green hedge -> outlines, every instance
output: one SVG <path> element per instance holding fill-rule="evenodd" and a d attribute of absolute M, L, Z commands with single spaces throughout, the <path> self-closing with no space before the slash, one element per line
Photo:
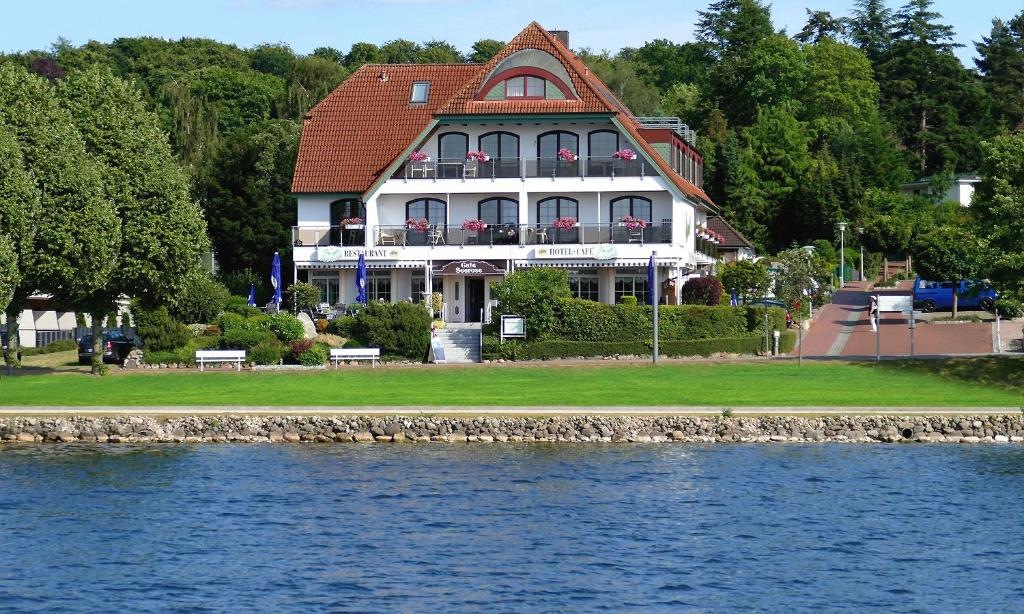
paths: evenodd
<path fill-rule="evenodd" d="M 23 357 L 77 350 L 77 342 L 73 339 L 60 339 L 54 341 L 47 345 L 42 347 L 22 348 L 18 349 Z"/>
<path fill-rule="evenodd" d="M 612 356 L 617 355 L 650 355 L 651 343 L 636 341 L 599 342 L 556 340 L 548 340 L 532 342 L 507 341 L 503 344 L 493 338 L 484 338 L 483 358 L 490 360 L 502 358 L 508 360 L 543 360 L 564 358 Z M 763 353 L 764 337 L 760 335 L 748 335 L 744 337 L 659 341 L 659 354 L 667 357 L 710 356 L 719 353 L 726 353 L 750 355 Z M 780 351 L 787 354 L 795 348 L 796 334 L 788 331 L 783 333 L 780 342 Z"/>
<path fill-rule="evenodd" d="M 430 328 L 432 320 L 428 311 L 423 305 L 406 302 L 392 303 L 371 302 L 355 316 L 350 328 L 352 335 L 358 342 L 368 347 L 380 348 L 382 356 L 395 356 L 421 361 L 426 359 L 430 341 Z"/>

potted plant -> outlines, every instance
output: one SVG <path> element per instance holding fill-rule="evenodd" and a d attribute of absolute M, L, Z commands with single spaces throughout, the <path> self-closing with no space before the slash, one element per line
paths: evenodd
<path fill-rule="evenodd" d="M 572 162 L 578 160 L 578 155 L 573 152 L 567 148 L 564 147 L 559 149 L 557 154 L 560 160 L 568 162 Z"/>
<path fill-rule="evenodd" d="M 575 217 L 561 217 L 554 220 L 553 225 L 557 230 L 567 230 L 578 227 L 579 225 Z"/>
<path fill-rule="evenodd" d="M 425 153 L 417 149 L 408 156 L 408 160 L 414 162 L 426 162 L 430 161 L 430 157 Z"/>
<path fill-rule="evenodd" d="M 621 223 L 630 230 L 642 229 L 647 228 L 648 222 L 638 217 L 628 215 L 622 218 Z"/>
<path fill-rule="evenodd" d="M 628 148 L 624 148 L 613 153 L 612 156 L 613 159 L 618 159 L 627 161 L 631 161 L 637 159 L 637 154 L 632 149 Z"/>
<path fill-rule="evenodd" d="M 471 161 L 475 160 L 481 163 L 489 162 L 489 156 L 485 152 L 481 151 L 468 151 L 466 157 L 467 161 Z"/>
<path fill-rule="evenodd" d="M 422 232 L 426 232 L 430 226 L 428 219 L 424 218 L 410 218 L 406 220 L 406 229 Z"/>
<path fill-rule="evenodd" d="M 462 229 L 472 231 L 483 231 L 487 227 L 486 223 L 481 220 L 477 219 L 470 220 L 465 220 L 462 224 Z"/>
<path fill-rule="evenodd" d="M 339 221 L 339 225 L 344 228 L 350 230 L 360 230 L 365 228 L 364 222 L 362 218 L 358 217 L 353 217 L 351 218 L 345 218 Z"/>

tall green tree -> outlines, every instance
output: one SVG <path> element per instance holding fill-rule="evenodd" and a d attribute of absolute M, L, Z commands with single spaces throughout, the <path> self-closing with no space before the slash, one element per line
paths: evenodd
<path fill-rule="evenodd" d="M 724 58 L 714 69 L 712 79 L 712 90 L 721 108 L 732 125 L 748 125 L 753 122 L 760 108 L 775 106 L 797 100 L 804 89 L 807 77 L 807 65 L 803 54 L 798 44 L 786 36 L 772 34 L 753 44 L 747 53 L 730 55 Z"/>
<path fill-rule="evenodd" d="M 865 53 L 874 66 L 879 65 L 887 57 L 892 45 L 893 13 L 886 5 L 886 0 L 856 0 L 853 14 L 848 20 L 848 38 Z"/>
<path fill-rule="evenodd" d="M 344 66 L 352 73 L 364 64 L 368 64 L 381 63 L 385 61 L 382 51 L 377 45 L 371 43 L 361 42 L 357 42 L 352 45 L 349 52 L 345 55 Z"/>
<path fill-rule="evenodd" d="M 579 50 L 578 55 L 587 65 L 608 87 L 613 94 L 637 115 L 652 115 L 660 104 L 660 96 L 656 88 L 643 79 L 638 72 L 638 67 L 634 62 L 612 55 L 607 51 L 594 55 L 589 49 Z"/>
<path fill-rule="evenodd" d="M 463 63 L 465 59 L 459 50 L 449 43 L 437 40 L 425 42 L 417 55 L 416 61 L 419 63 L 436 64 L 441 63 Z"/>
<path fill-rule="evenodd" d="M 475 63 L 485 63 L 495 56 L 505 46 L 504 42 L 492 39 L 482 39 L 475 42 L 472 46 L 472 52 L 469 56 L 469 61 Z"/>
<path fill-rule="evenodd" d="M 987 247 L 984 241 L 965 226 L 943 226 L 933 230 L 919 239 L 914 246 L 915 266 L 922 277 L 933 280 L 958 282 L 977 278 L 987 257 Z M 955 319 L 958 314 L 958 297 L 955 283 L 952 291 L 952 314 Z"/>
<path fill-rule="evenodd" d="M 987 263 L 987 274 L 1006 298 L 1015 301 L 1019 307 L 1024 300 L 1024 207 L 1024 130 L 1010 135 L 999 136 L 983 144 L 984 155 L 981 167 L 982 181 L 973 197 L 971 209 L 981 233 L 992 244 L 994 257 Z"/>
<path fill-rule="evenodd" d="M 39 190 L 29 172 L 25 167 L 20 146 L 11 130 L 0 124 L 0 312 L 5 312 L 13 299 L 15 292 L 22 284 L 22 272 L 31 269 L 35 247 L 34 238 L 41 211 Z"/>
<path fill-rule="evenodd" d="M 825 39 L 832 38 L 837 38 L 846 32 L 846 20 L 840 17 L 836 18 L 828 11 L 814 11 L 805 8 L 808 17 L 804 26 L 793 38 L 802 43 L 818 43 Z"/>
<path fill-rule="evenodd" d="M 314 106 L 322 100 L 342 82 L 346 75 L 345 68 L 339 64 L 319 56 L 311 55 L 296 60 L 291 81 L 288 86 L 288 116 L 294 118 L 301 118 Z"/>
<path fill-rule="evenodd" d="M 9 332 L 12 341 L 17 339 L 17 320 L 28 297 L 35 291 L 49 292 L 60 303 L 76 311 L 87 313 L 92 311 L 96 294 L 109 283 L 121 246 L 120 226 L 114 206 L 106 196 L 100 167 L 86 152 L 85 144 L 69 112 L 61 107 L 51 83 L 19 67 L 8 65 L 0 67 L 0 124 L 12 134 L 21 148 L 23 165 L 30 172 L 40 194 L 41 213 L 36 220 L 33 251 L 7 309 Z"/>
<path fill-rule="evenodd" d="M 714 58 L 723 59 L 731 55 L 743 55 L 748 52 L 760 41 L 774 34 L 769 7 L 758 0 L 717 0 L 709 5 L 707 10 L 698 11 L 697 38 Z"/>
<path fill-rule="evenodd" d="M 992 102 L 993 118 L 998 125 L 1012 130 L 1024 128 L 1024 10 L 1008 22 L 994 18 L 991 33 L 975 45 L 979 56 L 974 60 L 978 70 L 982 76 L 982 83 Z"/>

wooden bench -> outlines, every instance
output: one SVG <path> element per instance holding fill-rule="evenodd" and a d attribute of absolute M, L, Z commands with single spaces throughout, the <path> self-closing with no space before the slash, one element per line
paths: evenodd
<path fill-rule="evenodd" d="M 330 360 L 334 362 L 335 368 L 338 368 L 340 361 L 359 360 L 370 360 L 372 369 L 380 358 L 380 348 L 337 348 L 330 350 Z"/>
<path fill-rule="evenodd" d="M 229 362 L 235 363 L 238 371 L 240 371 L 242 364 L 246 358 L 246 352 L 243 350 L 196 350 L 195 357 L 199 365 L 199 370 L 203 371 L 206 363 Z"/>

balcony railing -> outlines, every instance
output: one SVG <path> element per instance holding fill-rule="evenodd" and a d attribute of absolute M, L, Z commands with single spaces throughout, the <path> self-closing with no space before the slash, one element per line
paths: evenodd
<path fill-rule="evenodd" d="M 294 246 L 365 246 L 365 225 L 350 225 L 342 227 L 336 225 L 323 227 L 310 227 L 292 226 L 292 241 Z"/>
<path fill-rule="evenodd" d="M 443 246 L 494 245 L 592 244 L 615 243 L 623 244 L 672 243 L 672 223 L 650 224 L 643 228 L 629 228 L 624 223 L 601 224 L 581 223 L 572 228 L 562 229 L 550 225 L 504 224 L 490 225 L 482 230 L 468 230 L 458 226 L 432 225 L 423 231 L 403 225 L 393 226 L 384 225 L 375 227 L 374 241 L 376 246 Z"/>
<path fill-rule="evenodd" d="M 594 156 L 571 161 L 558 158 L 503 158 L 480 162 L 475 160 L 447 159 L 420 161 L 407 161 L 394 177 L 405 180 L 420 179 L 447 179 L 548 178 L 576 178 L 599 177 L 607 178 L 624 177 L 645 177 L 655 171 L 647 161 L 639 157 L 633 160 L 617 159 L 606 156 L 598 157 Z"/>

